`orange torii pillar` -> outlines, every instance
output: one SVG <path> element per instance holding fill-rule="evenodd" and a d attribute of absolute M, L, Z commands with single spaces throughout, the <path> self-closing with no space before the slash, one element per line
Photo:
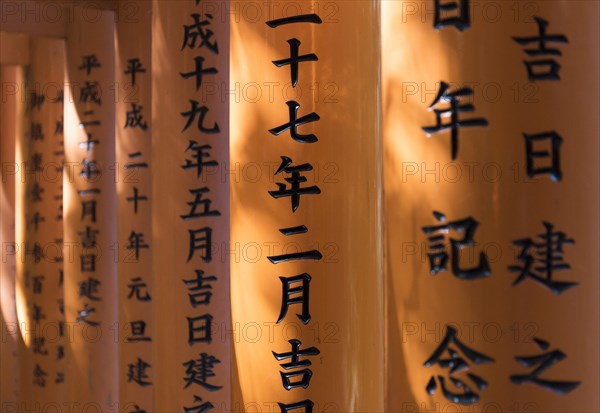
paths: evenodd
<path fill-rule="evenodd" d="M 18 210 L 19 233 L 22 250 L 21 262 L 23 302 L 26 315 L 22 330 L 25 334 L 21 362 L 21 389 L 23 409 L 63 408 L 63 397 L 66 385 L 65 374 L 65 345 L 63 301 L 62 234 L 63 230 L 62 211 L 63 113 L 64 41 L 59 39 L 39 38 L 31 37 L 30 42 L 30 61 L 22 95 L 28 112 L 25 118 L 27 132 L 19 142 L 19 153 L 22 160 L 21 201 L 24 206 Z"/>
<path fill-rule="evenodd" d="M 67 362 L 68 393 L 67 399 L 75 411 L 88 411 L 93 408 L 108 411 L 118 403 L 118 300 L 117 263 L 119 259 L 115 216 L 117 211 L 115 175 L 115 59 L 114 46 L 115 20 L 113 12 L 104 10 L 94 21 L 87 19 L 76 6 L 69 26 L 66 47 L 67 60 L 64 119 L 65 155 L 64 178 L 64 287 L 66 325 L 68 333 Z"/>
<path fill-rule="evenodd" d="M 23 74 L 23 68 L 14 64 L 4 65 L 0 68 L 0 83 L 3 97 L 0 101 L 0 156 L 1 162 L 0 175 L 1 179 L 0 230 L 2 248 L 0 266 L 0 300 L 2 344 L 0 348 L 1 366 L 0 407 L 2 411 L 18 411 L 20 404 L 20 359 L 19 355 L 23 350 L 23 342 L 19 326 L 21 322 L 17 309 L 16 263 L 20 254 L 20 248 L 16 242 L 16 185 L 20 185 L 21 175 L 21 166 L 16 157 L 16 145 L 17 137 L 23 133 L 23 123 L 18 121 L 24 114 L 24 102 L 22 98 Z"/>
<path fill-rule="evenodd" d="M 383 412 L 383 297 L 381 219 L 381 153 L 379 83 L 379 1 L 275 3 L 250 3 L 235 0 L 230 4 L 232 61 L 231 85 L 227 93 L 232 100 L 231 131 L 231 159 L 227 173 L 232 190 L 232 239 L 229 253 L 232 269 L 232 332 L 236 363 L 234 376 L 239 383 L 233 398 L 233 412 L 252 411 Z M 303 56 L 293 65 L 294 56 Z"/>
<path fill-rule="evenodd" d="M 598 2 L 447 2 L 400 2 L 382 1 L 384 174 L 386 255 L 387 394 L 385 411 L 510 411 L 577 412 L 598 410 L 599 360 L 598 300 L 599 296 L 598 220 L 599 188 L 598 59 L 589 59 L 599 49 Z M 443 5 L 462 5 L 452 10 Z"/>
<path fill-rule="evenodd" d="M 229 260 L 220 253 L 229 246 L 229 186 L 219 175 L 229 160 L 229 103 L 216 92 L 229 84 L 229 20 L 220 16 L 225 3 L 189 0 L 168 2 L 157 0 L 152 2 L 152 131 L 152 212 L 153 290 L 154 330 L 152 374 L 155 393 L 155 412 L 171 412 L 195 408 L 228 411 L 231 396 L 230 361 L 230 338 L 220 335 L 230 325 Z"/>
<path fill-rule="evenodd" d="M 152 3 L 147 1 L 137 1 L 126 5 L 128 9 L 136 10 L 134 14 L 120 13 L 116 28 L 116 88 L 118 95 L 116 102 L 116 112 L 117 209 L 119 260 L 119 369 L 120 411 L 153 411 L 154 373 L 151 368 L 147 369 L 147 378 L 132 376 L 133 369 L 153 363 L 152 349 L 155 327 L 152 310 L 154 292 L 152 290 L 152 256 L 158 253 L 152 245 L 152 205 L 151 201 L 152 179 L 152 115 L 152 77 L 152 50 L 151 15 Z"/>

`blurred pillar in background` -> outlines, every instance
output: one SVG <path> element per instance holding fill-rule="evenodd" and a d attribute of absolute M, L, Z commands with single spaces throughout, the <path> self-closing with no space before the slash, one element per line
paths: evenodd
<path fill-rule="evenodd" d="M 30 41 L 30 64 L 27 68 L 20 96 L 26 108 L 26 114 L 17 120 L 24 123 L 26 132 L 19 141 L 18 153 L 21 159 L 20 165 L 22 178 L 19 182 L 22 206 L 17 217 L 21 250 L 18 290 L 25 299 L 22 306 L 24 315 L 22 329 L 25 345 L 21 353 L 21 374 L 22 408 L 36 408 L 40 406 L 60 406 L 66 386 L 65 371 L 65 354 L 62 251 L 63 233 L 62 206 L 63 118 L 64 40 L 32 37 Z"/>
<path fill-rule="evenodd" d="M 129 412 L 138 409 L 149 412 L 153 410 L 154 376 L 152 367 L 147 367 L 148 378 L 137 381 L 131 375 L 132 369 L 146 364 L 153 365 L 152 349 L 155 327 L 152 311 L 153 296 L 152 281 L 152 257 L 161 253 L 154 249 L 152 242 L 152 164 L 152 99 L 152 42 L 151 17 L 152 3 L 148 1 L 122 3 L 116 27 L 116 119 L 117 203 L 119 260 L 118 264 L 119 282 L 119 359 L 120 410 Z"/>
<path fill-rule="evenodd" d="M 76 7 L 69 28 L 66 46 L 68 86 L 65 90 L 64 132 L 65 138 L 64 204 L 64 283 L 65 309 L 70 346 L 67 350 L 69 390 L 67 401 L 77 403 L 74 407 L 78 412 L 96 408 L 107 411 L 118 403 L 118 302 L 117 273 L 118 247 L 116 234 L 115 135 L 115 59 L 114 44 L 115 22 L 114 13 L 105 10 L 92 21 Z M 142 370 L 133 368 L 132 375 L 137 378 Z"/>
<path fill-rule="evenodd" d="M 15 148 L 17 137 L 23 133 L 22 129 L 23 125 L 17 122 L 18 116 L 24 114 L 24 103 L 21 99 L 21 93 L 20 88 L 23 82 L 23 67 L 5 64 L 0 67 L 0 81 L 2 85 L 2 98 L 0 102 L 0 125 L 1 193 L 0 230 L 2 250 L 2 259 L 0 263 L 0 304 L 2 328 L 2 342 L 0 356 L 0 361 L 2 368 L 0 372 L 0 400 L 2 409 L 17 408 L 20 398 L 20 359 L 19 354 L 23 349 L 16 303 L 16 263 L 18 252 L 15 236 L 16 220 L 15 190 L 21 176 L 20 167 L 15 158 Z"/>

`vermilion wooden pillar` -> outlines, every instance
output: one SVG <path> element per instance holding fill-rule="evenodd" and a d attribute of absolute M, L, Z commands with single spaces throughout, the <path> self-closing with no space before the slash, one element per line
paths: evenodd
<path fill-rule="evenodd" d="M 121 411 L 135 411 L 136 407 L 145 411 L 154 411 L 153 405 L 154 383 L 155 374 L 152 368 L 148 368 L 148 378 L 137 380 L 130 374 L 131 368 L 137 366 L 139 359 L 151 365 L 153 361 L 152 349 L 155 327 L 152 311 L 154 293 L 152 289 L 152 257 L 161 251 L 155 251 L 152 241 L 151 204 L 152 176 L 152 100 L 152 61 L 151 2 L 140 1 L 123 5 L 116 27 L 116 89 L 118 93 L 116 101 L 116 139 L 118 227 L 119 259 L 119 346 L 120 368 L 119 374 L 120 406 Z"/>
<path fill-rule="evenodd" d="M 68 86 L 65 90 L 64 134 L 65 138 L 64 209 L 64 247 L 65 251 L 64 274 L 65 314 L 71 337 L 69 341 L 67 376 L 69 380 L 67 400 L 77 404 L 72 407 L 78 411 L 95 408 L 106 411 L 119 402 L 118 389 L 118 309 L 117 266 L 119 261 L 115 216 L 117 211 L 115 173 L 115 97 L 114 12 L 103 10 L 98 18 L 91 21 L 75 7 L 66 42 Z"/>
<path fill-rule="evenodd" d="M 232 188 L 232 243 L 228 252 L 232 268 L 232 331 L 227 333 L 234 339 L 236 364 L 234 376 L 239 385 L 234 394 L 234 411 L 281 411 L 277 403 L 290 404 L 308 400 L 314 404 L 314 411 L 383 412 L 383 326 L 382 277 L 380 140 L 378 87 L 379 77 L 379 3 L 369 1 L 351 2 L 251 3 L 236 1 L 230 3 L 232 27 L 232 70 L 230 91 L 226 91 L 232 101 L 231 130 L 231 162 L 226 172 Z M 284 363 L 294 363 L 293 359 L 276 360 L 273 353 L 289 353 L 292 349 L 290 340 L 300 340 L 302 350 L 311 349 L 312 355 L 299 358 L 311 362 L 312 377 L 307 390 L 296 386 L 288 391 L 283 386 Z M 301 188 L 319 187 L 320 195 L 300 194 L 300 205 L 294 213 L 290 196 L 276 199 L 269 194 L 283 187 L 291 191 L 292 173 L 280 171 L 283 156 L 291 158 L 294 166 L 310 164 L 313 170 L 300 172 L 306 179 Z M 291 287 L 305 289 L 290 296 L 297 297 L 309 293 L 310 321 L 306 324 L 295 315 L 304 313 L 299 304 L 291 305 L 282 321 L 277 323 L 285 295 L 280 277 L 291 277 L 308 273 L 311 278 L 309 287 L 296 281 Z M 319 140 L 314 143 L 300 143 L 286 130 L 276 136 L 268 131 L 290 122 L 289 105 L 299 104 L 298 118 L 308 116 L 297 129 L 300 135 L 314 134 Z M 290 58 L 291 39 L 299 40 L 299 55 L 315 54 L 319 58 L 298 63 L 298 85 L 293 86 L 290 65 L 275 66 L 272 62 Z M 320 251 L 321 259 L 284 262 L 274 265 L 268 257 L 314 250 Z M 303 22 L 268 26 L 266 21 L 308 14 Z M 280 229 L 305 225 L 308 231 L 284 235 Z M 303 367 L 295 366 L 288 371 L 298 373 L 291 381 L 296 382 L 305 379 Z M 322 24 L 308 23 L 315 20 L 313 14 L 318 15 Z"/>
<path fill-rule="evenodd" d="M 62 218 L 62 171 L 63 153 L 62 130 L 63 116 L 64 42 L 58 39 L 31 38 L 29 50 L 31 55 L 26 80 L 23 84 L 21 98 L 27 107 L 27 115 L 17 122 L 24 122 L 27 131 L 19 142 L 19 153 L 22 158 L 20 187 L 23 208 L 17 211 L 21 238 L 22 295 L 27 299 L 22 303 L 27 313 L 22 330 L 26 335 L 21 361 L 22 408 L 37 408 L 41 406 L 57 408 L 62 406 L 62 397 L 66 388 L 65 369 L 64 332 L 62 246 L 63 223 Z"/>
<path fill-rule="evenodd" d="M 15 146 L 17 133 L 22 128 L 17 125 L 18 116 L 23 112 L 20 96 L 20 83 L 22 79 L 22 71 L 21 67 L 5 65 L 0 70 L 0 84 L 2 85 L 3 97 L 0 103 L 0 124 L 1 194 L 1 210 L 0 219 L 2 242 L 2 259 L 0 263 L 0 291 L 1 297 L 0 305 L 2 326 L 1 367 L 1 384 L 0 393 L 2 410 L 10 410 L 17 411 L 20 394 L 20 380 L 19 357 L 21 338 L 16 302 L 16 260 L 18 253 L 15 237 L 15 185 L 20 179 L 20 168 L 15 159 Z"/>
<path fill-rule="evenodd" d="M 230 406 L 230 338 L 221 333 L 230 326 L 229 260 L 222 252 L 229 244 L 229 188 L 221 173 L 228 162 L 229 148 L 229 103 L 219 92 L 229 86 L 229 17 L 223 13 L 226 3 L 188 1 L 152 1 L 152 157 L 153 179 L 152 196 L 153 304 L 155 329 L 154 356 L 152 367 L 155 396 L 155 412 L 171 412 L 196 407 L 204 409 L 211 406 L 225 412 Z"/>
<path fill-rule="evenodd" d="M 385 208 L 387 307 L 387 384 L 386 411 L 518 411 L 573 412 L 598 410 L 598 361 L 598 205 L 599 201 L 598 136 L 598 59 L 590 59 L 598 50 L 597 3 L 557 1 L 551 2 L 470 2 L 468 27 L 462 32 L 446 18 L 454 16 L 456 22 L 465 21 L 466 11 L 457 9 L 441 12 L 439 30 L 434 29 L 434 3 L 382 2 Z M 432 109 L 447 110 L 451 97 L 435 102 L 442 80 L 448 84 L 447 95 L 462 89 L 459 105 L 472 105 L 459 113 L 457 158 L 452 160 L 450 128 L 436 133 L 437 119 Z M 516 357 L 540 356 L 549 363 L 539 373 L 539 379 L 578 383 L 565 395 L 531 382 L 535 369 L 542 366 L 539 359 L 527 367 L 527 361 Z M 452 358 L 445 344 L 467 363 L 468 370 L 451 375 L 434 359 L 426 363 L 440 345 L 443 360 Z M 489 358 L 468 357 L 452 337 L 444 343 L 448 327 L 453 328 L 459 341 Z M 490 270 L 480 279 L 466 279 L 460 269 L 482 269 L 481 252 Z M 530 79 L 526 66 L 533 63 L 534 72 L 551 74 L 555 63 L 559 80 Z M 549 37 L 546 48 L 561 51 L 549 55 L 547 49 L 529 56 L 524 50 L 539 50 L 540 26 Z M 459 405 L 452 395 L 444 397 L 439 378 L 445 378 L 447 391 L 472 398 L 469 404 Z M 450 243 L 463 240 L 467 230 L 473 231 L 473 245 L 464 245 L 455 256 Z M 431 274 L 430 258 L 440 265 L 444 250 L 448 255 L 446 270 Z M 448 232 L 424 232 L 424 228 L 452 223 Z M 534 136 L 530 170 L 528 175 L 527 136 Z M 578 285 L 559 293 L 554 282 L 574 282 Z M 475 374 L 487 382 L 487 389 L 481 389 L 466 374 Z M 455 221 L 471 217 L 479 226 L 460 227 Z M 466 120 L 485 119 L 489 126 L 468 126 Z M 548 254 L 543 245 L 552 225 L 551 245 Z M 457 388 L 451 379 L 459 379 L 471 389 Z M 549 253 L 552 257 L 550 272 L 543 269 Z M 560 162 L 560 168 L 551 166 L 553 153 Z M 429 139 L 422 128 L 432 126 Z M 451 124 L 450 112 L 441 122 Z M 530 379 L 519 383 L 519 374 Z M 529 239 L 538 246 L 519 241 Z"/>

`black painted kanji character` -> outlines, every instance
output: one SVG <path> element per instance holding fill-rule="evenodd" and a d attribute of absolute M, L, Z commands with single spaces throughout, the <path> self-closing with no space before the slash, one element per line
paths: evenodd
<path fill-rule="evenodd" d="M 218 71 L 215 67 L 210 68 L 206 68 L 203 67 L 205 59 L 201 56 L 194 57 L 195 65 L 195 70 L 191 72 L 181 73 L 180 71 L 180 76 L 185 80 L 195 76 L 196 84 L 196 90 L 198 91 L 202 84 L 203 76 L 206 75 L 214 75 L 218 73 Z"/>
<path fill-rule="evenodd" d="M 38 152 L 34 152 L 32 155 L 30 160 L 26 162 L 27 171 L 39 172 L 42 171 L 43 167 L 43 154 Z"/>
<path fill-rule="evenodd" d="M 44 252 L 42 247 L 38 242 L 34 242 L 32 248 L 30 249 L 26 248 L 25 252 L 26 256 L 27 256 L 31 255 L 33 258 L 33 262 L 38 263 L 45 257 Z"/>
<path fill-rule="evenodd" d="M 38 231 L 39 224 L 43 222 L 45 222 L 45 217 L 40 214 L 39 211 L 36 211 L 32 218 L 31 218 L 29 222 L 33 224 L 34 228 L 34 231 Z"/>
<path fill-rule="evenodd" d="M 140 249 L 148 249 L 149 245 L 145 243 L 144 238 L 144 233 L 137 233 L 133 230 L 130 234 L 128 239 L 129 243 L 126 248 L 127 250 L 131 250 L 135 251 L 135 260 L 139 260 Z"/>
<path fill-rule="evenodd" d="M 486 119 L 482 118 L 459 119 L 460 112 L 473 112 L 475 109 L 472 104 L 461 104 L 459 100 L 464 97 L 473 96 L 473 90 L 468 87 L 460 88 L 452 92 L 448 92 L 449 85 L 442 81 L 440 84 L 440 88 L 433 102 L 427 109 L 433 110 L 436 116 L 436 125 L 423 127 L 422 128 L 428 136 L 450 128 L 451 132 L 451 155 L 453 160 L 456 159 L 458 152 L 458 146 L 459 128 L 468 127 L 487 127 L 488 123 Z M 434 107 L 443 102 L 447 102 L 449 107 L 442 109 L 435 109 Z M 444 124 L 443 120 L 444 117 L 449 117 L 449 122 Z"/>
<path fill-rule="evenodd" d="M 48 351 L 45 347 L 45 337 L 34 337 L 32 342 L 33 346 L 32 351 L 34 354 L 47 355 L 48 355 Z"/>
<path fill-rule="evenodd" d="M 146 73 L 146 69 L 143 66 L 139 58 L 135 58 L 131 59 L 128 59 L 128 63 L 127 67 L 124 72 L 125 75 L 130 74 L 131 76 L 131 80 L 132 86 L 135 86 L 136 82 L 136 74 L 139 73 Z"/>
<path fill-rule="evenodd" d="M 563 55 L 559 49 L 547 47 L 549 43 L 568 43 L 568 38 L 561 34 L 556 34 L 550 35 L 546 33 L 549 22 L 544 19 L 537 16 L 533 16 L 538 26 L 539 35 L 528 37 L 513 37 L 514 41 L 523 46 L 532 43 L 537 43 L 537 47 L 523 50 L 528 56 L 535 57 L 548 56 L 538 60 L 525 60 L 523 61 L 527 69 L 528 77 L 530 81 L 546 80 L 560 80 L 559 73 L 561 66 L 555 59 L 550 57 Z"/>
<path fill-rule="evenodd" d="M 85 231 L 77 233 L 80 235 L 81 243 L 82 248 L 93 248 L 97 245 L 96 238 L 100 230 L 94 229 L 87 225 Z"/>
<path fill-rule="evenodd" d="M 33 312 L 32 319 L 33 319 L 35 323 L 39 324 L 41 320 L 45 319 L 47 318 L 43 311 L 42 307 L 36 304 L 33 304 Z"/>
<path fill-rule="evenodd" d="M 209 392 L 213 392 L 221 389 L 223 387 L 208 383 L 208 379 L 216 376 L 213 370 L 216 364 L 220 364 L 220 360 L 213 356 L 204 352 L 199 354 L 200 358 L 190 360 L 182 364 L 185 368 L 185 376 L 183 379 L 185 383 L 184 389 L 193 384 L 199 385 Z"/>
<path fill-rule="evenodd" d="M 280 365 L 286 372 L 280 372 L 283 386 L 288 391 L 294 388 L 302 388 L 306 389 L 309 385 L 313 373 L 308 367 L 312 365 L 312 363 L 309 359 L 300 360 L 301 357 L 305 358 L 306 357 L 319 355 L 320 351 L 315 347 L 311 347 L 300 350 L 301 344 L 300 340 L 292 339 L 288 341 L 291 346 L 291 351 L 287 353 L 278 353 L 272 352 L 277 361 L 280 361 L 290 359 L 290 361 L 286 363 L 281 363 Z M 291 380 L 296 377 L 301 377 L 301 379 L 293 382 Z"/>
<path fill-rule="evenodd" d="M 206 402 L 202 403 L 203 399 L 202 398 L 195 395 L 194 396 L 194 403 L 199 403 L 195 406 L 189 407 L 184 407 L 184 413 L 205 413 L 213 409 L 214 405 L 210 402 Z"/>
<path fill-rule="evenodd" d="M 48 374 L 43 370 L 39 364 L 36 364 L 36 365 L 33 372 L 33 384 L 36 386 L 41 387 L 45 387 L 46 385 L 46 378 Z"/>
<path fill-rule="evenodd" d="M 302 62 L 318 61 L 317 55 L 313 53 L 303 55 L 299 55 L 299 47 L 301 43 L 298 39 L 292 38 L 287 41 L 290 47 L 290 56 L 291 57 L 279 60 L 276 60 L 272 62 L 275 66 L 280 67 L 287 65 L 290 65 L 291 77 L 291 83 L 293 87 L 296 87 L 298 80 L 298 64 Z"/>
<path fill-rule="evenodd" d="M 190 15 L 193 19 L 194 23 L 190 25 L 183 25 L 184 33 L 183 43 L 181 49 L 182 50 L 187 47 L 191 49 L 205 47 L 213 53 L 217 54 L 219 53 L 217 40 L 210 42 L 215 32 L 205 27 L 210 25 L 213 15 L 206 13 L 206 19 L 201 20 L 201 14 L 195 13 Z"/>
<path fill-rule="evenodd" d="M 98 83 L 94 82 L 85 81 L 85 85 L 81 88 L 79 102 L 84 103 L 89 103 L 87 102 L 98 104 L 96 105 L 101 105 L 101 91 L 100 87 Z"/>
<path fill-rule="evenodd" d="M 562 231 L 555 231 L 553 224 L 544 221 L 545 233 L 537 235 L 541 241 L 537 243 L 530 238 L 525 238 L 514 241 L 513 244 L 518 246 L 521 250 L 517 258 L 521 265 L 512 265 L 507 268 L 511 271 L 519 273 L 519 277 L 512 284 L 517 285 L 529 278 L 544 286 L 557 295 L 577 285 L 577 282 L 556 281 L 553 274 L 557 271 L 569 270 L 571 266 L 563 261 L 564 245 L 575 244 L 574 240 L 570 238 Z"/>
<path fill-rule="evenodd" d="M 56 135 L 58 134 L 62 134 L 64 130 L 64 119 L 62 115 L 61 118 L 61 119 L 56 121 L 55 130 L 54 134 Z"/>
<path fill-rule="evenodd" d="M 45 276 L 43 275 L 39 275 L 32 277 L 33 279 L 33 285 L 32 289 L 34 294 L 40 294 L 42 293 L 43 285 L 43 281 L 45 280 Z"/>
<path fill-rule="evenodd" d="M 281 413 L 313 413 L 314 402 L 307 399 L 302 401 L 288 404 L 286 404 L 279 402 L 278 403 Z M 304 409 L 303 412 L 299 412 L 298 409 Z"/>
<path fill-rule="evenodd" d="M 131 283 L 127 286 L 129 289 L 128 300 L 135 296 L 136 300 L 144 302 L 151 301 L 151 297 L 147 289 L 147 284 L 139 277 L 135 277 L 131 279 Z"/>
<path fill-rule="evenodd" d="M 299 275 L 291 277 L 279 277 L 282 284 L 282 294 L 280 314 L 276 323 L 280 323 L 286 317 L 289 306 L 297 304 L 301 306 L 301 313 L 295 315 L 306 325 L 311 320 L 309 300 L 310 284 L 311 278 L 309 274 L 304 273 Z"/>
<path fill-rule="evenodd" d="M 434 28 L 439 30 L 448 26 L 453 26 L 462 32 L 469 28 L 470 28 L 470 11 L 469 0 L 444 1 L 442 0 L 434 0 Z"/>
<path fill-rule="evenodd" d="M 206 187 L 188 190 L 194 196 L 194 200 L 190 202 L 186 202 L 187 205 L 190 206 L 190 212 L 186 215 L 179 215 L 185 221 L 192 219 L 203 217 L 219 216 L 222 214 L 217 210 L 211 210 L 210 207 L 213 200 L 207 199 L 202 199 L 203 194 L 210 192 L 210 188 Z M 197 167 L 197 164 L 192 164 L 190 160 L 186 160 L 187 162 L 186 167 L 190 164 L 189 168 Z M 197 211 L 200 207 L 201 211 Z"/>
<path fill-rule="evenodd" d="M 539 355 L 527 356 L 516 356 L 515 358 L 518 363 L 527 368 L 533 368 L 533 371 L 528 374 L 519 374 L 510 376 L 511 382 L 515 384 L 531 383 L 550 391 L 560 395 L 564 395 L 576 389 L 582 383 L 578 381 L 562 381 L 543 379 L 538 376 L 555 364 L 561 361 L 567 357 L 561 350 L 556 349 Z M 534 342 L 539 346 L 542 351 L 546 351 L 550 347 L 548 342 L 534 337 Z"/>
<path fill-rule="evenodd" d="M 285 183 L 276 183 L 279 189 L 275 191 L 269 191 L 269 194 L 276 199 L 284 197 L 291 197 L 291 202 L 292 212 L 294 212 L 298 209 L 300 202 L 300 196 L 305 195 L 314 194 L 312 195 L 320 194 L 322 190 L 317 186 L 301 187 L 301 184 L 307 181 L 307 178 L 301 174 L 302 172 L 311 171 L 313 168 L 311 164 L 307 163 L 295 166 L 292 166 L 292 159 L 286 156 L 281 156 L 282 161 L 278 169 L 274 174 L 277 175 L 284 172 L 292 176 L 284 180 L 291 185 L 289 189 Z"/>
<path fill-rule="evenodd" d="M 90 196 L 95 194 L 99 194 L 101 193 L 100 189 L 96 188 L 91 188 L 93 189 L 80 190 L 78 191 L 78 195 L 81 197 L 86 196 Z"/>
<path fill-rule="evenodd" d="M 80 255 L 80 271 L 83 272 L 95 272 L 96 270 L 95 263 L 96 265 L 96 255 L 92 253 L 88 253 L 90 254 L 84 254 Z"/>
<path fill-rule="evenodd" d="M 146 326 L 146 322 L 142 320 L 137 320 L 135 321 L 131 321 L 129 324 L 131 332 L 131 335 L 126 338 L 126 342 L 150 342 L 151 338 L 145 335 Z"/>
<path fill-rule="evenodd" d="M 444 224 L 446 218 L 444 214 L 434 211 L 433 215 L 442 225 L 423 227 L 422 231 L 428 236 L 428 240 L 431 244 L 429 248 L 432 252 L 428 253 L 431 274 L 436 275 L 440 272 L 447 271 L 447 266 L 449 258 L 452 260 L 452 271 L 453 275 L 462 280 L 471 280 L 483 278 L 489 276 L 491 272 L 487 257 L 484 252 L 480 252 L 479 257 L 479 262 L 476 266 L 469 268 L 462 268 L 460 261 L 460 250 L 466 247 L 471 247 L 475 245 L 474 234 L 479 224 L 475 219 L 469 217 Z M 445 239 L 445 235 L 451 230 L 458 232 L 464 232 L 465 236 L 461 239 L 450 238 L 451 246 L 451 256 L 446 252 Z"/>
<path fill-rule="evenodd" d="M 82 129 L 84 129 L 88 128 L 92 126 L 99 126 L 103 123 L 100 120 L 96 119 L 91 119 L 93 120 L 85 121 L 81 121 L 78 126 Z M 91 111 L 87 111 L 83 112 L 84 116 L 86 116 L 94 114 L 94 110 L 89 110 Z"/>
<path fill-rule="evenodd" d="M 137 214 L 138 210 L 138 203 L 142 201 L 148 201 L 148 197 L 146 196 L 141 196 L 139 195 L 139 191 L 137 187 L 133 187 L 133 195 L 129 197 L 125 198 L 127 202 L 133 202 L 134 214 Z"/>
<path fill-rule="evenodd" d="M 561 181 L 562 175 L 560 157 L 560 147 L 563 140 L 556 132 L 552 131 L 535 134 L 523 134 L 526 144 L 526 161 L 527 177 L 532 178 L 538 175 L 546 174 L 550 176 L 553 181 Z M 542 142 L 549 141 L 550 145 L 550 151 L 546 150 L 536 150 L 534 146 L 535 142 Z M 536 160 L 550 158 L 549 165 L 535 167 Z"/>
<path fill-rule="evenodd" d="M 180 167 L 185 170 L 192 169 L 196 169 L 198 179 L 201 175 L 205 167 L 214 167 L 218 166 L 218 161 L 214 160 L 203 161 L 211 155 L 208 150 L 213 148 L 209 145 L 200 145 L 195 141 L 191 140 L 188 146 L 184 152 L 193 152 L 192 159 L 185 159 L 186 163 Z"/>
<path fill-rule="evenodd" d="M 204 262 L 209 263 L 212 259 L 212 228 L 208 227 L 204 227 L 204 228 L 192 230 L 188 230 L 189 234 L 189 251 L 187 261 L 188 262 L 193 258 L 195 251 L 199 250 L 205 252 L 201 257 Z"/>
<path fill-rule="evenodd" d="M 45 189 L 37 182 L 32 183 L 34 184 L 29 185 L 27 193 L 27 197 L 30 201 L 34 203 L 41 202 L 43 201 L 42 195 L 45 191 Z"/>
<path fill-rule="evenodd" d="M 300 106 L 298 102 L 291 100 L 286 102 L 288 108 L 289 122 L 275 128 L 269 130 L 270 133 L 277 136 L 286 131 L 289 130 L 293 140 L 300 143 L 314 143 L 318 141 L 317 135 L 312 134 L 300 134 L 297 130 L 299 126 L 320 120 L 319 114 L 312 112 L 299 118 L 297 117 L 297 113 Z"/>
<path fill-rule="evenodd" d="M 32 110 L 35 109 L 40 110 L 42 105 L 45 101 L 45 95 L 43 94 L 37 94 L 36 90 L 31 92 L 27 93 L 27 99 L 28 99 L 27 103 Z"/>
<path fill-rule="evenodd" d="M 286 17 L 278 19 L 267 21 L 266 24 L 271 28 L 276 28 L 285 25 L 289 24 L 302 23 L 321 24 L 322 22 L 321 18 L 316 14 L 305 14 L 299 15 Z"/>
<path fill-rule="evenodd" d="M 29 133 L 29 137 L 31 141 L 43 141 L 45 136 L 43 132 L 42 124 L 38 122 L 32 122 L 31 125 Z"/>
<path fill-rule="evenodd" d="M 144 387 L 148 386 L 152 384 L 152 382 L 148 381 L 149 377 L 146 371 L 147 369 L 151 368 L 151 365 L 138 357 L 136 362 L 128 364 L 127 382 L 129 383 L 133 382 L 138 384 L 139 386 Z"/>
<path fill-rule="evenodd" d="M 131 103 L 131 110 L 126 112 L 126 122 L 124 128 L 133 128 L 138 127 L 144 131 L 148 130 L 147 129 L 147 123 L 145 122 L 141 111 L 144 108 L 141 106 L 139 106 L 135 103 Z"/>
<path fill-rule="evenodd" d="M 127 162 L 125 165 L 125 170 L 147 169 L 149 166 L 147 162 L 135 162 L 131 161 L 133 162 Z M 135 152 L 133 153 L 129 153 L 128 156 L 129 159 L 135 159 L 142 156 L 142 152 Z"/>
<path fill-rule="evenodd" d="M 200 305 L 209 305 L 212 295 L 212 287 L 211 283 L 217 280 L 217 277 L 213 276 L 204 276 L 204 271 L 200 270 L 195 270 L 195 278 L 187 280 L 182 280 L 185 285 L 187 286 L 190 303 L 194 308 Z"/>
<path fill-rule="evenodd" d="M 65 355 L 64 346 L 62 345 L 57 345 L 56 350 L 57 354 L 56 358 L 57 360 L 61 360 L 64 359 Z"/>
<path fill-rule="evenodd" d="M 96 56 L 94 54 L 90 55 L 86 55 L 82 56 L 82 64 L 77 68 L 80 70 L 84 70 L 86 71 L 86 75 L 90 75 L 92 70 L 92 69 L 101 67 L 101 65 L 99 61 Z"/>
<path fill-rule="evenodd" d="M 210 344 L 212 341 L 212 321 L 213 317 L 209 314 L 205 314 L 197 317 L 186 317 L 188 324 L 188 344 L 191 346 L 197 343 L 205 343 Z"/>
<path fill-rule="evenodd" d="M 83 309 L 78 311 L 78 314 L 76 319 L 76 323 L 80 323 L 82 322 L 86 324 L 91 326 L 96 327 L 100 325 L 100 322 L 93 321 L 88 319 L 92 314 L 96 313 L 96 309 L 92 307 L 90 307 L 88 303 L 85 303 Z"/>
<path fill-rule="evenodd" d="M 188 118 L 186 124 L 183 129 L 182 132 L 187 130 L 198 116 L 197 127 L 198 131 L 208 134 L 216 134 L 220 132 L 220 129 L 216 121 L 213 126 L 214 127 L 209 128 L 204 125 L 204 121 L 206 116 L 209 111 L 209 108 L 205 106 L 200 106 L 198 101 L 190 99 L 190 104 L 191 106 L 189 112 L 181 112 L 182 117 Z"/>
<path fill-rule="evenodd" d="M 267 257 L 271 263 L 276 264 L 293 261 L 302 260 L 318 260 L 322 259 L 322 255 L 319 250 L 314 250 L 303 251 L 272 256 Z M 308 228 L 303 225 L 300 226 L 280 229 L 278 230 L 286 236 L 296 235 L 308 232 Z"/>
<path fill-rule="evenodd" d="M 82 209 L 81 221 L 83 221 L 89 214 L 91 221 L 92 222 L 96 223 L 96 208 L 97 204 L 96 200 L 91 200 L 83 201 L 82 199 L 81 204 L 81 211 Z"/>
<path fill-rule="evenodd" d="M 65 382 L 65 373 L 63 372 L 56 372 L 55 383 L 56 384 L 60 384 Z"/>
<path fill-rule="evenodd" d="M 93 160 L 89 161 L 87 159 L 83 159 L 82 164 L 82 169 L 79 175 L 89 182 L 95 182 L 96 177 L 101 176 L 101 171 L 98 166 L 97 162 Z"/>
<path fill-rule="evenodd" d="M 471 387 L 464 381 L 455 377 L 454 374 L 471 369 L 468 360 L 477 365 L 490 363 L 495 360 L 468 347 L 459 340 L 457 336 L 457 330 L 450 326 L 447 326 L 446 334 L 443 340 L 434 352 L 430 358 L 425 361 L 424 366 L 430 367 L 436 364 L 445 369 L 449 369 L 448 378 L 456 388 L 460 389 L 462 392 L 454 392 L 450 390 L 446 384 L 446 378 L 441 375 L 437 377 L 444 395 L 446 399 L 454 403 L 473 404 L 479 400 L 479 394 L 473 391 Z M 487 382 L 479 376 L 469 372 L 465 375 L 472 381 L 479 391 L 484 391 L 487 387 Z M 434 376 L 432 375 L 425 389 L 429 395 L 433 395 L 438 387 Z M 465 358 L 461 357 L 457 351 L 450 347 L 453 343 L 463 354 Z M 447 358 L 443 357 L 447 352 Z"/>
<path fill-rule="evenodd" d="M 79 143 L 79 147 L 82 148 L 86 147 L 86 152 L 89 152 L 91 148 L 92 148 L 100 143 L 101 142 L 97 139 L 93 139 L 93 135 L 89 132 L 85 132 L 86 134 L 86 140 L 84 141 L 80 141 Z"/>
<path fill-rule="evenodd" d="M 99 292 L 99 287 L 101 284 L 100 280 L 92 277 L 88 277 L 87 279 L 79 282 L 79 297 L 85 297 L 93 301 L 101 301 L 101 297 L 97 296 Z"/>

